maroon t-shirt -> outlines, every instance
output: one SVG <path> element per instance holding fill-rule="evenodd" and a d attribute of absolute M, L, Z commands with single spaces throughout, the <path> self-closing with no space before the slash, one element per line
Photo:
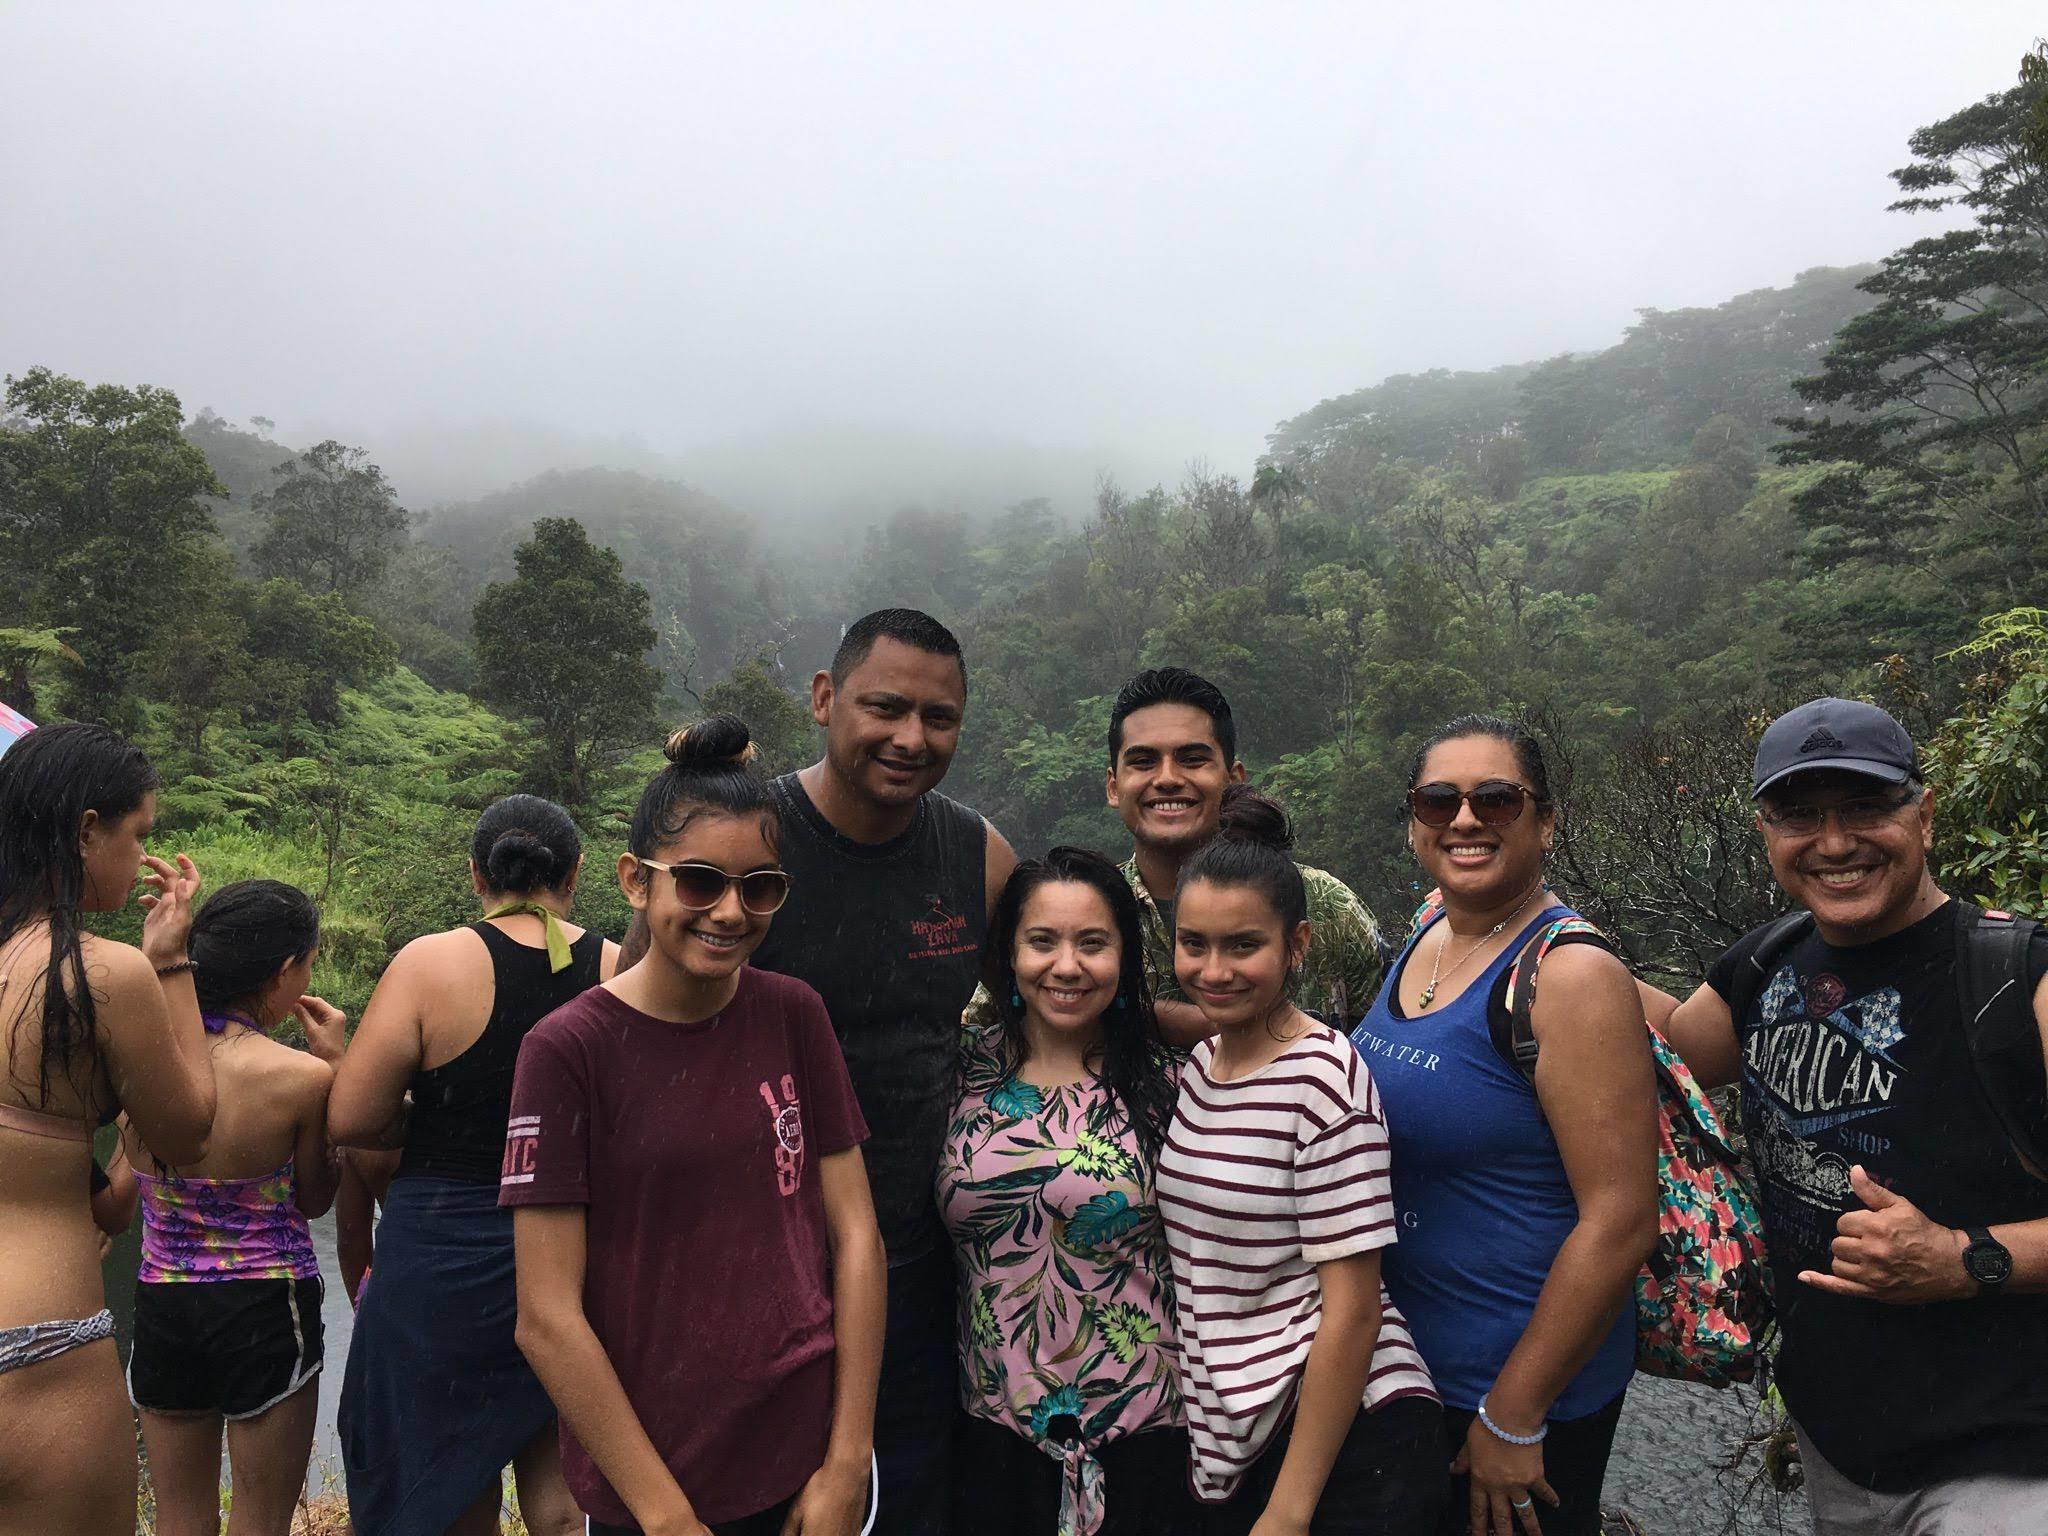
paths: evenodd
<path fill-rule="evenodd" d="M 523 1041 L 516 1072 L 499 1203 L 588 1207 L 584 1310 L 642 1424 L 701 1519 L 711 1524 L 768 1509 L 798 1490 L 824 1460 L 833 1406 L 834 1331 L 825 1212 L 814 1160 L 858 1145 L 867 1135 L 829 1019 L 816 991 L 795 979 L 744 968 L 732 1001 L 710 1020 L 680 1025 L 644 1015 L 599 986 L 545 1017 Z M 630 1513 L 565 1424 L 561 1435 L 565 1477 L 583 1509 L 601 1522 L 631 1523 Z"/>

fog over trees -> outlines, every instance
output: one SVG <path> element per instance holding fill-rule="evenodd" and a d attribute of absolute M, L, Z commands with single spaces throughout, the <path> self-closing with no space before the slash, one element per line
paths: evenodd
<path fill-rule="evenodd" d="M 12 112 L 0 176 L 0 701 L 37 719 L 102 718 L 133 734 L 164 771 L 158 834 L 220 882 L 262 873 L 318 893 L 326 919 L 316 989 L 354 1011 L 399 945 L 471 916 L 462 852 L 479 808 L 521 787 L 562 798 L 606 865 L 667 728 L 716 708 L 742 712 L 774 770 L 816 754 L 806 690 L 850 619 L 878 606 L 924 607 L 959 631 L 973 683 L 962 749 L 945 784 L 1031 854 L 1062 840 L 1123 851 L 1102 791 L 1110 700 L 1141 665 L 1194 667 L 1233 698 L 1250 775 L 1288 804 L 1307 860 L 1341 874 L 1397 935 L 1420 894 L 1396 813 L 1416 744 L 1448 715 L 1483 708 L 1528 720 L 1553 748 L 1565 811 L 1553 877 L 1647 976 L 1682 984 L 1776 903 L 1745 795 L 1755 736 L 1773 712 L 1827 690 L 1881 701 L 1928 747 L 1942 880 L 1993 905 L 2048 914 L 2048 57 L 2019 5 L 1662 14 L 1575 5 L 1390 17 L 1370 7 L 959 10 L 757 7 L 740 14 L 515 5 L 350 11 L 17 7 L 0 14 Z M 585 881 L 577 916 L 616 936 L 628 915 L 610 881 Z"/>

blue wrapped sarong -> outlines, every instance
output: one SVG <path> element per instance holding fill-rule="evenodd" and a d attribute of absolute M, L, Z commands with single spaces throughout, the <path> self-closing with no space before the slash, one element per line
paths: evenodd
<path fill-rule="evenodd" d="M 554 1419 L 556 1410 L 515 1343 L 516 1306 L 512 1211 L 497 1206 L 497 1187 L 418 1176 L 393 1179 L 377 1226 L 373 1267 L 356 1315 L 345 1371 L 338 1426 L 351 1515 L 356 1536 L 440 1536 L 482 1493 L 499 1486 L 503 1468 Z"/>

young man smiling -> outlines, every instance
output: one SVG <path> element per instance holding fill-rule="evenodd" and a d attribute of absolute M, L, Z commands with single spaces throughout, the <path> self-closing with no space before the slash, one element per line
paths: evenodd
<path fill-rule="evenodd" d="M 1741 1083 L 1744 1116 L 1759 1181 L 1782 1340 L 1776 1378 L 1799 1430 L 1817 1536 L 1973 1536 L 2048 1529 L 2048 1185 L 2030 1174 L 2015 1138 L 2039 1152 L 2048 1025 L 2048 938 L 2036 931 L 1986 1002 L 1966 1016 L 1958 975 L 2009 925 L 1941 892 L 1928 870 L 1935 806 L 1906 731 L 1876 706 L 1827 697 L 1798 707 L 1769 726 L 1755 756 L 1754 793 L 1773 874 L 1808 917 L 1781 919 L 1746 936 L 1709 969 L 1705 984 L 1671 1014 L 1666 1031 L 1703 1084 Z M 1980 1058 L 1987 1016 L 2007 1032 L 2000 1070 Z"/>
<path fill-rule="evenodd" d="M 1247 775 L 1236 755 L 1236 730 L 1229 702 L 1215 685 L 1185 668 L 1165 667 L 1140 672 L 1121 688 L 1111 712 L 1106 798 L 1132 835 L 1133 853 L 1123 868 L 1139 900 L 1145 930 L 1147 971 L 1163 1032 L 1177 1044 L 1190 1045 L 1210 1033 L 1199 1010 L 1184 996 L 1175 977 L 1173 911 L 1181 867 L 1216 833 L 1224 789 Z M 1383 962 L 1379 932 L 1373 918 L 1349 887 L 1328 872 L 1302 865 L 1312 934 L 1308 953 L 1289 989 L 1294 1004 L 1347 1031 L 1376 995 Z"/>
<path fill-rule="evenodd" d="M 934 1181 L 952 1103 L 960 1015 L 975 988 L 987 916 L 1016 862 L 1009 845 L 982 816 L 937 792 L 958 746 L 967 699 L 967 673 L 957 640 L 940 622 L 916 610 L 886 608 L 850 625 L 829 667 L 812 680 L 812 710 L 827 737 L 822 759 L 772 784 L 780 815 L 780 858 L 791 877 L 790 894 L 751 963 L 807 981 L 825 1001 L 871 1136 L 864 1155 L 889 1264 L 887 1333 L 874 1432 L 880 1473 L 878 1536 L 945 1536 L 949 1524 L 952 1428 L 957 1409 L 952 1252 L 934 1205 Z"/>

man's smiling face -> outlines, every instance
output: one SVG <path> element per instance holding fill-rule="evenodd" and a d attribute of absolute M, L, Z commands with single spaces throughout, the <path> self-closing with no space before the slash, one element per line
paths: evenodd
<path fill-rule="evenodd" d="M 1769 789 L 1758 804 L 1769 862 L 1783 890 L 1811 912 L 1824 931 L 1849 942 L 1891 930 L 1913 906 L 1925 883 L 1933 826 L 1933 795 L 1838 769 L 1796 774 Z"/>
<path fill-rule="evenodd" d="M 1224 788 L 1245 776 L 1242 764 L 1226 762 L 1210 715 L 1195 706 L 1163 702 L 1132 711 L 1123 721 L 1121 742 L 1107 778 L 1106 797 L 1139 845 L 1183 857 L 1215 835 Z"/>

